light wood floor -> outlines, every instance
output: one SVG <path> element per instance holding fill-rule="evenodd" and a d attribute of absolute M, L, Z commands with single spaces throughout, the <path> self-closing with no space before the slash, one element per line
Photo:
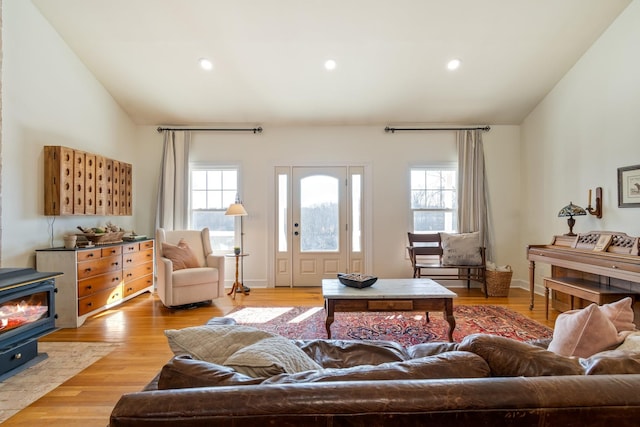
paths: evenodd
<path fill-rule="evenodd" d="M 5 422 L 3 426 L 61 426 L 105 427 L 113 407 L 122 394 L 141 390 L 157 373 L 166 361 L 172 356 L 163 333 L 164 329 L 174 329 L 203 324 L 212 317 L 225 315 L 236 306 L 323 306 L 323 301 L 320 288 L 278 288 L 274 289 L 253 289 L 249 295 L 238 294 L 235 300 L 226 296 L 217 300 L 210 306 L 178 311 L 165 308 L 154 294 L 144 294 L 122 305 L 116 309 L 104 312 L 89 319 L 81 328 L 59 330 L 45 337 L 40 341 L 67 342 L 71 341 L 90 342 L 110 342 L 119 343 L 120 347 L 105 357 Z M 453 288 L 459 296 L 453 304 L 462 305 L 489 304 L 506 306 L 552 328 L 557 312 L 551 312 L 549 321 L 545 320 L 543 296 L 536 296 L 534 311 L 529 310 L 529 292 L 521 289 L 511 289 L 509 297 L 491 297 L 486 299 L 478 289 Z"/>

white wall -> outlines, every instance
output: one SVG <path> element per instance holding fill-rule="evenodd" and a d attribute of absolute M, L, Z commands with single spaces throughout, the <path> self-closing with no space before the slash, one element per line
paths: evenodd
<path fill-rule="evenodd" d="M 406 257 L 407 233 L 411 228 L 408 187 L 410 167 L 436 162 L 456 162 L 455 132 L 423 132 L 385 133 L 383 124 L 375 126 L 272 126 L 265 124 L 263 134 L 240 133 L 194 132 L 192 139 L 191 160 L 220 165 L 237 165 L 241 172 L 240 193 L 249 215 L 244 219 L 245 247 L 250 256 L 244 263 L 245 283 L 250 286 L 263 286 L 272 285 L 269 274 L 272 260 L 269 255 L 273 253 L 274 167 L 292 165 L 364 165 L 367 169 L 365 179 L 369 179 L 372 235 L 371 273 L 383 277 L 411 277 L 410 263 Z M 489 184 L 493 206 L 492 214 L 496 247 L 496 262 L 513 265 L 518 257 L 524 256 L 524 249 L 518 247 L 519 240 L 512 238 L 519 229 L 521 196 L 519 126 L 497 126 L 484 135 Z M 145 127 L 137 140 L 143 144 L 147 164 L 160 164 L 162 137 L 154 128 Z M 152 176 L 157 169 L 148 168 L 149 175 L 147 189 L 156 189 L 158 176 Z M 226 280 L 231 281 L 234 270 L 229 263 Z"/>
<path fill-rule="evenodd" d="M 599 186 L 603 188 L 603 219 L 598 219 L 592 215 L 577 217 L 574 232 L 581 233 L 596 230 L 621 231 L 633 236 L 640 236 L 640 208 L 617 208 L 617 168 L 640 164 L 640 56 L 637 51 L 640 44 L 640 2 L 631 2 L 627 8 L 525 120 L 521 128 L 524 199 L 522 245 L 549 243 L 553 235 L 568 233 L 567 218 L 557 218 L 558 211 L 570 201 L 585 208 L 588 202 L 588 190 Z M 519 269 L 526 269 L 526 261 L 520 258 Z"/>
<path fill-rule="evenodd" d="M 136 127 L 129 118 L 44 19 L 30 1 L 16 0 L 4 0 L 3 5 L 3 63 L 2 130 L 3 134 L 2 201 L 2 267 L 33 267 L 35 263 L 35 249 L 49 246 L 52 237 L 54 246 L 61 246 L 63 234 L 76 231 L 76 225 L 91 226 L 102 224 L 109 220 L 127 229 L 133 226 L 133 217 L 100 217 L 94 216 L 44 217 L 43 145 L 62 145 L 106 156 L 114 159 L 132 163 L 135 177 L 139 157 L 131 148 L 135 146 Z M 147 208 L 137 204 L 134 192 L 134 213 Z"/>

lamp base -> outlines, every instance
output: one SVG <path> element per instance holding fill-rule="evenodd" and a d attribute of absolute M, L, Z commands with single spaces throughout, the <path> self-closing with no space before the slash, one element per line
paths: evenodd
<path fill-rule="evenodd" d="M 571 216 L 570 216 L 567 221 L 569 228 L 569 233 L 566 233 L 565 236 L 576 236 L 575 232 L 574 234 L 573 232 L 573 228 L 575 224 L 575 219 Z"/>

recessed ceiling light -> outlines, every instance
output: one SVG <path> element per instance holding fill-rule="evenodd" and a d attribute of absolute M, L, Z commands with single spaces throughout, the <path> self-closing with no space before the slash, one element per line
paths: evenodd
<path fill-rule="evenodd" d="M 325 69 L 330 70 L 330 71 L 335 69 L 337 65 L 336 61 L 332 59 L 328 59 L 324 64 Z"/>
<path fill-rule="evenodd" d="M 204 70 L 209 71 L 213 69 L 213 64 L 210 60 L 205 58 L 202 58 L 198 60 L 200 67 Z"/>
<path fill-rule="evenodd" d="M 455 70 L 459 68 L 461 64 L 461 60 L 459 59 L 451 59 L 447 64 L 447 68 L 450 70 Z"/>

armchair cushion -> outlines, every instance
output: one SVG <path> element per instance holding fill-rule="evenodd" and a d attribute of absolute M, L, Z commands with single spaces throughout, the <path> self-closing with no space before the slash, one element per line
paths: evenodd
<path fill-rule="evenodd" d="M 443 252 L 442 261 L 442 266 L 458 266 L 462 265 L 467 266 L 481 266 L 483 263 L 482 254 L 480 249 L 482 246 L 480 240 L 480 236 L 479 232 L 474 232 L 470 233 L 453 234 L 445 233 L 440 233 Z"/>
<path fill-rule="evenodd" d="M 173 245 L 165 242 L 162 243 L 162 252 L 163 256 L 171 260 L 173 265 L 173 271 L 189 268 L 193 268 L 200 267 L 196 256 L 184 239 L 181 239 L 177 245 Z"/>

